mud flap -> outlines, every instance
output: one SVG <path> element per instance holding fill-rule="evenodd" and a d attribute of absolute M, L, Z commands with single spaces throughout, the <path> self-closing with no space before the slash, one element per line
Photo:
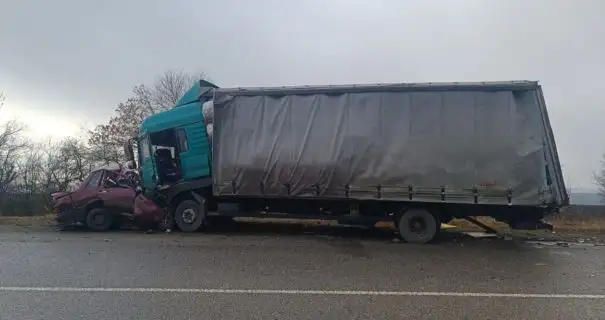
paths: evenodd
<path fill-rule="evenodd" d="M 200 195 L 196 192 L 195 191 L 191 191 L 192 196 L 199 205 L 199 213 L 201 216 L 202 221 L 202 225 L 204 225 L 207 219 L 206 201 L 205 198 Z"/>

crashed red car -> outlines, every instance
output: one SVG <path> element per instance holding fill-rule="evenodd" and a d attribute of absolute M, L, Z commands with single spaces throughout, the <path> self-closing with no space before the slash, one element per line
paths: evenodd
<path fill-rule="evenodd" d="M 77 225 L 82 225 L 96 231 L 105 231 L 113 227 L 117 227 L 128 221 L 146 225 L 160 223 L 166 216 L 166 211 L 144 195 L 136 191 L 136 182 L 133 182 L 132 171 L 124 170 L 120 167 L 116 168 L 106 167 L 92 171 L 76 190 L 69 192 L 62 192 L 52 193 L 53 210 L 56 215 L 55 219 L 61 228 Z"/>

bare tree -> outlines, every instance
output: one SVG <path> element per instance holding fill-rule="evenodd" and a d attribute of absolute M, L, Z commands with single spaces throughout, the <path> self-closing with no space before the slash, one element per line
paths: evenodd
<path fill-rule="evenodd" d="M 5 171 L 4 180 L 13 180 L 7 185 L 11 188 L 5 188 L 0 195 L 4 199 L 0 203 L 0 212 L 4 214 L 21 215 L 30 215 L 43 214 L 49 212 L 51 205 L 48 195 L 51 191 L 67 190 L 76 183 L 82 181 L 91 168 L 86 146 L 81 140 L 74 138 L 68 138 L 55 142 L 50 140 L 45 143 L 28 144 L 20 154 L 15 161 L 5 162 L 4 166 L 11 169 Z"/>
<path fill-rule="evenodd" d="M 185 93 L 198 81 L 207 78 L 205 74 L 201 73 L 194 75 L 189 74 L 182 71 L 175 71 L 169 70 L 158 76 L 152 86 L 140 85 L 135 87 L 133 91 L 137 103 L 144 107 L 149 114 L 153 114 L 159 112 L 172 108 Z"/>
<path fill-rule="evenodd" d="M 91 159 L 88 147 L 80 140 L 76 138 L 70 137 L 57 142 L 48 141 L 44 150 L 44 158 L 42 168 L 42 173 L 45 187 L 48 189 L 66 190 L 78 183 L 83 181 L 88 173 L 94 168 L 95 162 Z"/>
<path fill-rule="evenodd" d="M 32 145 L 23 155 L 19 165 L 19 182 L 21 191 L 30 194 L 43 192 L 43 153 L 39 145 Z"/>
<path fill-rule="evenodd" d="M 107 124 L 97 126 L 95 129 L 90 131 L 88 143 L 91 148 L 91 154 L 96 161 L 106 164 L 120 163 L 124 160 L 122 148 L 123 144 L 138 133 L 138 129 L 142 121 L 149 115 L 144 108 L 133 99 L 127 101 L 119 104 L 116 109 L 116 115 L 110 118 Z"/>
<path fill-rule="evenodd" d="M 599 192 L 600 196 L 601 194 L 602 202 L 605 202 L 605 153 L 602 160 L 601 161 L 601 169 L 596 173 L 594 175 L 595 184 L 596 184 L 599 190 Z"/>
<path fill-rule="evenodd" d="M 185 92 L 191 88 L 194 82 L 199 80 L 183 72 L 166 71 L 162 76 L 157 78 L 153 87 L 156 105 L 160 107 L 169 108 L 175 105 L 176 103 Z"/>
<path fill-rule="evenodd" d="M 181 71 L 167 71 L 155 79 L 153 86 L 140 85 L 133 88 L 133 97 L 118 105 L 115 110 L 116 114 L 107 123 L 96 127 L 88 132 L 89 138 L 88 142 L 93 158 L 104 164 L 120 163 L 124 160 L 122 147 L 124 143 L 137 134 L 141 122 L 150 115 L 172 108 L 186 91 L 191 88 L 196 81 L 208 78 L 202 73 L 194 76 Z"/>
<path fill-rule="evenodd" d="M 1 90 L 0 93 L 0 112 L 4 104 L 6 98 L 3 92 Z"/>
<path fill-rule="evenodd" d="M 22 132 L 25 127 L 16 121 L 12 120 L 0 126 L 0 193 L 7 192 L 12 184 L 18 176 L 18 162 L 24 151 L 28 148 L 29 144 L 22 136 Z"/>

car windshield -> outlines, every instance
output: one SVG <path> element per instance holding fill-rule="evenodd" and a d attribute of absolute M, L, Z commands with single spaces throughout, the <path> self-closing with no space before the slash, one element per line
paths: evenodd
<path fill-rule="evenodd" d="M 80 188 L 94 188 L 99 186 L 100 185 L 100 181 L 103 175 L 103 171 L 102 170 L 98 170 L 91 173 L 87 179 L 81 184 Z"/>

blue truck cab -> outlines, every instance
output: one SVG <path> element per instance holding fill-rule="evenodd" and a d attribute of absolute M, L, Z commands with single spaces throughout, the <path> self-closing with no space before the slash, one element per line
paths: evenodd
<path fill-rule="evenodd" d="M 141 187 L 148 190 L 153 189 L 160 185 L 203 178 L 211 176 L 211 145 L 207 132 L 202 110 L 202 102 L 206 99 L 211 99 L 211 94 L 201 97 L 204 93 L 208 93 L 218 86 L 203 80 L 191 87 L 171 109 L 149 116 L 141 123 L 136 140 Z M 131 145 L 126 147 L 127 152 L 134 161 Z"/>

